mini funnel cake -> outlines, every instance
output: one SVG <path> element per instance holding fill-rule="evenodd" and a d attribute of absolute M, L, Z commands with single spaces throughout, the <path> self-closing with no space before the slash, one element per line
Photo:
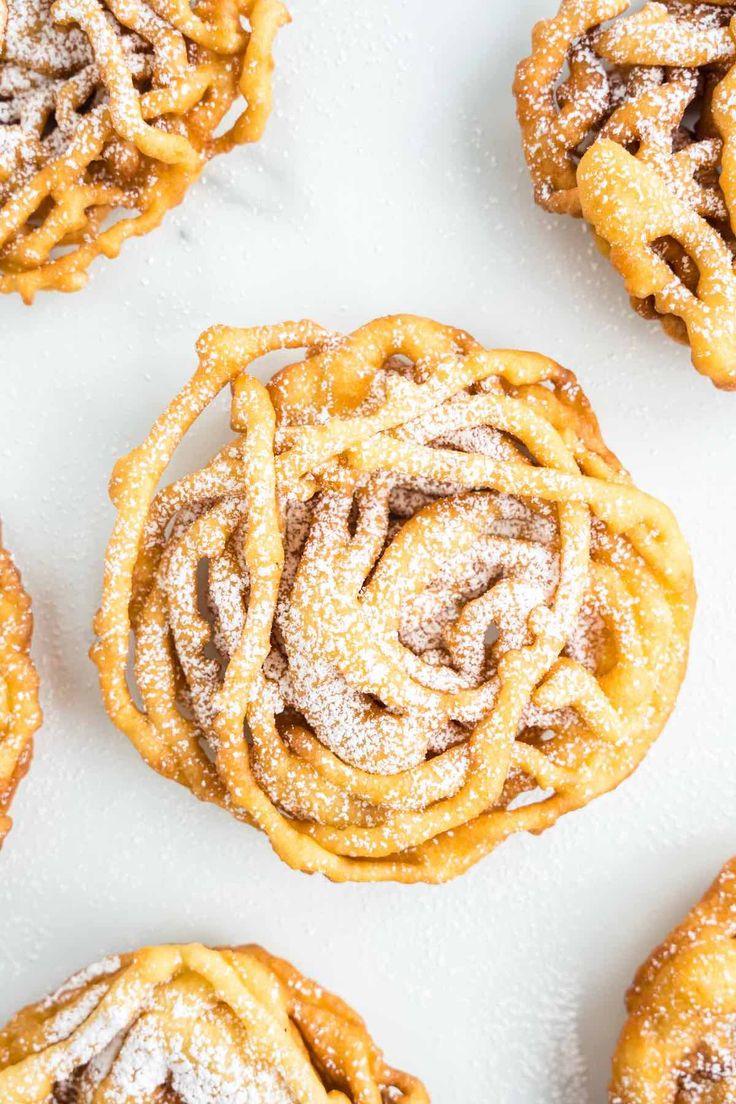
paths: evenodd
<path fill-rule="evenodd" d="M 531 56 L 519 63 L 514 85 L 526 159 L 531 173 L 537 202 L 550 211 L 584 217 L 592 225 L 600 246 L 623 276 L 635 309 L 646 318 L 658 318 L 669 335 L 691 346 L 693 365 L 721 388 L 736 389 L 736 66 L 736 41 L 731 23 L 736 7 L 719 2 L 653 1 L 632 12 L 628 0 L 562 0 L 558 14 L 534 27 Z"/>
<path fill-rule="evenodd" d="M 38 678 L 29 654 L 32 629 L 31 603 L 21 583 L 20 576 L 9 554 L 0 543 L 0 848 L 12 825 L 8 811 L 17 787 L 30 765 L 33 735 L 40 724 L 41 717 L 38 699 Z"/>
<path fill-rule="evenodd" d="M 69 979 L 56 993 L 21 1011 L 0 1032 L 0 1098 L 4 1104 L 100 1104 L 126 1101 L 130 1104 L 289 1104 L 430 1104 L 421 1082 L 387 1065 L 358 1015 L 343 1002 L 297 972 L 293 967 L 255 946 L 215 950 L 196 944 L 184 946 L 159 946 L 109 958 Z"/>
<path fill-rule="evenodd" d="M 293 867 L 339 880 L 443 881 L 461 873 L 514 831 L 540 831 L 620 783 L 638 764 L 666 721 L 684 674 L 694 599 L 689 553 L 670 510 L 638 489 L 602 441 L 595 418 L 572 373 L 539 354 L 486 350 L 467 334 L 422 318 L 399 316 L 378 320 L 345 337 L 305 322 L 242 330 L 215 327 L 199 338 L 199 368 L 141 445 L 116 465 L 110 491 L 119 513 L 108 549 L 94 655 L 108 713 L 155 769 L 266 832 L 278 854 Z M 231 424 L 236 436 L 204 468 L 156 490 L 178 445 L 217 394 L 232 390 Z M 307 358 L 283 371 L 265 388 L 247 373 L 250 364 L 274 349 L 305 347 Z M 135 639 L 134 702 L 127 680 L 130 631 Z"/>
<path fill-rule="evenodd" d="M 97 255 L 116 257 L 125 240 L 155 228 L 170 208 L 179 203 L 210 157 L 261 137 L 271 108 L 272 42 L 288 14 L 279 0 L 195 0 L 18 0 L 0 0 L 0 292 L 18 291 L 28 303 L 41 288 L 74 291 L 86 284 L 88 267 Z M 240 114 L 226 127 L 220 127 L 227 114 L 237 108 Z"/>
<path fill-rule="evenodd" d="M 628 1020 L 622 1032 L 614 1057 L 610 1097 L 612 1104 L 732 1104 L 736 1099 L 736 858 L 726 865 L 701 901 L 641 967 L 627 996 Z"/>

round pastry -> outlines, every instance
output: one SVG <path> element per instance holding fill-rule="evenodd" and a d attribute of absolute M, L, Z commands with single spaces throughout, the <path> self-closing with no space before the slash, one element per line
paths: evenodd
<path fill-rule="evenodd" d="M 613 1104 L 729 1104 L 736 1099 L 736 858 L 727 863 L 701 901 L 640 968 L 627 995 L 628 1017 L 614 1055 L 610 1099 Z"/>
<path fill-rule="evenodd" d="M 533 28 L 532 54 L 518 65 L 514 87 L 526 159 L 533 179 L 536 201 L 550 211 L 585 217 L 594 229 L 599 245 L 623 276 L 635 309 L 646 318 L 659 318 L 667 334 L 691 346 L 693 365 L 721 388 L 736 389 L 736 77 L 736 41 L 730 22 L 736 9 L 720 0 L 648 2 L 634 13 L 628 0 L 563 0 L 557 15 Z"/>
<path fill-rule="evenodd" d="M 695 595 L 688 551 L 670 510 L 638 489 L 601 440 L 596 420 L 573 374 L 538 353 L 486 350 L 468 334 L 425 319 L 396 315 L 342 337 L 307 321 L 243 330 L 214 327 L 198 340 L 199 368 L 140 446 L 115 466 L 110 493 L 119 513 L 108 548 L 94 657 L 108 713 L 153 768 L 266 832 L 277 852 L 291 866 L 338 880 L 444 881 L 465 870 L 514 831 L 540 831 L 618 784 L 637 766 L 670 714 L 684 671 Z M 178 445 L 213 399 L 230 387 L 233 439 L 203 468 L 157 489 Z M 271 350 L 302 347 L 308 354 L 263 387 L 247 367 Z M 135 639 L 134 700 L 127 681 L 130 632 Z"/>
<path fill-rule="evenodd" d="M 86 284 L 88 266 L 99 254 L 114 258 L 127 238 L 148 233 L 177 204 L 212 156 L 261 137 L 271 108 L 272 42 L 288 15 L 280 0 L 245 0 L 236 6 L 225 0 L 15 0 L 0 0 L 0 292 L 18 291 L 28 303 L 41 288 L 74 291 Z M 226 115 L 237 106 L 239 116 L 221 129 Z"/>
<path fill-rule="evenodd" d="M 379 1104 L 430 1104 L 421 1082 L 388 1066 L 361 1019 L 349 1006 L 257 946 L 215 950 L 195 944 L 183 946 L 158 946 L 108 958 L 69 979 L 58 991 L 18 1013 L 0 1032 L 0 1098 L 4 1104 L 228 1104 Z"/>
<path fill-rule="evenodd" d="M 0 543 L 0 848 L 12 825 L 8 811 L 17 787 L 31 763 L 33 735 L 42 721 L 38 699 L 38 678 L 29 653 L 32 631 L 31 605 L 11 556 Z"/>

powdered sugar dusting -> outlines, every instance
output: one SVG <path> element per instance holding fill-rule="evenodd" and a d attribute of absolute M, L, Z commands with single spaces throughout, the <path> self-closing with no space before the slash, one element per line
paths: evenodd
<path fill-rule="evenodd" d="M 32 1050 L 40 1061 L 50 1061 L 55 1085 L 49 1104 L 91 1104 L 102 1095 L 111 1104 L 144 1104 L 163 1092 L 181 1104 L 293 1104 L 294 1098 L 280 1074 L 259 1057 L 248 1035 L 205 983 L 192 984 L 192 974 L 175 977 L 154 989 L 129 976 L 130 963 L 113 957 L 74 975 L 62 987 L 35 1006 L 37 1012 L 49 1013 L 43 1023 L 43 1033 L 34 1039 Z M 111 985 L 116 978 L 121 980 L 118 1000 L 113 999 Z"/>
<path fill-rule="evenodd" d="M 126 606 L 114 609 L 131 579 L 136 681 L 156 744 L 155 766 L 205 797 L 263 825 L 295 863 L 341 878 L 365 868 L 370 877 L 422 877 L 424 862 L 439 864 L 438 879 L 464 868 L 464 840 L 477 830 L 488 850 L 515 830 L 541 830 L 624 779 L 658 734 L 680 680 L 690 617 L 688 556 L 668 511 L 636 490 L 602 443 L 574 378 L 551 361 L 512 353 L 485 353 L 469 335 L 410 315 L 378 320 L 338 342 L 307 321 L 238 334 L 221 327 L 200 340 L 201 367 L 143 445 L 117 466 L 114 497 L 121 513 L 108 552 L 107 585 L 94 656 L 104 674 L 124 661 Z M 158 480 L 177 441 L 229 379 L 233 394 L 231 422 L 240 435 L 205 467 L 165 488 L 145 508 L 152 467 Z M 291 366 L 269 393 L 247 376 L 233 376 L 229 345 L 253 339 L 261 351 L 303 344 L 312 349 L 304 364 Z M 670 563 L 652 543 L 628 542 L 634 523 L 659 531 L 673 550 Z M 634 596 L 650 573 L 658 598 L 655 612 L 638 613 Z M 338 417 L 331 406 L 351 378 L 355 388 Z M 128 732 L 131 718 L 109 697 L 107 705 Z M 660 574 L 672 579 L 672 593 L 661 590 Z M 294 404 L 291 389 L 309 398 Z M 684 606 L 671 605 L 682 588 Z"/>
<path fill-rule="evenodd" d="M 734 39 L 731 27 L 735 6 L 674 0 L 647 3 L 630 13 L 628 3 L 564 0 L 555 19 L 541 22 L 535 31 L 532 55 L 518 65 L 515 88 L 524 147 L 538 202 L 550 210 L 585 217 L 625 280 L 635 310 L 646 319 L 660 318 L 667 334 L 691 345 L 694 366 L 720 386 L 732 390 L 736 376 L 736 282 L 731 221 L 735 203 L 730 173 L 722 171 L 724 145 L 728 152 L 736 134 Z"/>

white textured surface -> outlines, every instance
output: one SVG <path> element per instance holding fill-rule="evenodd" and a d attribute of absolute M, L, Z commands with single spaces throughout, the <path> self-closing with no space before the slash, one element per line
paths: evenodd
<path fill-rule="evenodd" d="M 0 302 L 0 508 L 7 537 L 34 597 L 46 724 L 38 738 L 35 764 L 14 805 L 15 826 L 0 860 L 0 1019 L 103 953 L 164 940 L 262 941 L 361 1009 L 392 1061 L 426 1078 L 434 1104 L 492 1101 L 496 1104 L 586 1104 L 602 1100 L 626 987 L 638 962 L 697 896 L 736 844 L 733 827 L 736 757 L 733 750 L 734 560 L 736 473 L 736 395 L 721 394 L 691 369 L 687 353 L 630 312 L 618 277 L 597 254 L 582 227 L 534 208 L 522 162 L 510 88 L 514 63 L 527 49 L 532 21 L 555 7 L 554 2 L 379 0 L 361 6 L 340 0 L 291 0 L 295 20 L 279 40 L 275 115 L 263 143 L 219 162 L 160 231 L 127 246 L 117 262 L 96 264 L 90 288 L 72 297 L 41 295 L 32 310 L 9 298 Z M 385 311 L 418 311 L 467 328 L 487 344 L 539 348 L 577 371 L 600 417 L 606 437 L 643 486 L 672 505 L 693 548 L 700 594 L 689 675 L 670 725 L 636 777 L 541 838 L 515 838 L 460 880 L 444 887 L 338 886 L 292 873 L 275 858 L 264 838 L 153 774 L 105 718 L 87 651 L 112 513 L 105 487 L 114 459 L 134 445 L 192 369 L 195 336 L 212 321 L 250 324 L 306 314 L 336 328 L 351 328 Z"/>

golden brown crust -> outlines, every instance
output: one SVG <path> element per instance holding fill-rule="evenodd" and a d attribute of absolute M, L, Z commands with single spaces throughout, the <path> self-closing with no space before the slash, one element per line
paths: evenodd
<path fill-rule="evenodd" d="M 339 880 L 443 881 L 460 874 L 514 831 L 539 832 L 619 783 L 634 769 L 666 721 L 684 672 L 695 595 L 688 552 L 670 511 L 636 488 L 601 439 L 595 418 L 573 374 L 539 354 L 484 349 L 468 334 L 412 315 L 379 319 L 348 336 L 328 333 L 310 321 L 242 331 L 217 327 L 201 336 L 199 369 L 139 447 L 116 465 L 110 488 L 119 515 L 110 541 L 94 656 L 108 713 L 154 769 L 265 831 L 278 854 L 293 867 Z M 231 387 L 233 440 L 205 468 L 156 491 L 179 442 L 206 407 L 225 387 Z M 275 348 L 302 348 L 308 355 L 264 387 L 247 374 L 248 365 Z M 134 673 L 143 708 L 131 698 L 127 673 L 130 630 L 136 639 Z"/>
<path fill-rule="evenodd" d="M 348 1005 L 299 973 L 293 966 L 255 946 L 214 949 L 193 945 L 151 947 L 107 959 L 70 979 L 54 994 L 20 1011 L 0 1032 L 0 1096 L 5 1104 L 53 1104 L 72 1100 L 77 1104 L 127 1099 L 154 1104 L 170 1100 L 185 1104 L 195 1099 L 245 1099 L 280 1104 L 376 1104 L 389 1099 L 397 1104 L 430 1104 L 420 1080 L 388 1066 L 362 1020 Z"/>
<path fill-rule="evenodd" d="M 626 998 L 629 1017 L 623 1028 L 614 1057 L 610 1096 L 612 1104 L 727 1104 L 736 1097 L 736 859 L 728 862 L 699 903 L 639 969 Z"/>
<path fill-rule="evenodd" d="M 518 63 L 513 87 L 525 155 L 534 185 L 536 201 L 548 210 L 579 216 L 581 212 L 576 180 L 578 150 L 610 114 L 613 90 L 605 70 L 590 44 L 588 35 L 601 24 L 626 10 L 629 0 L 562 0 L 557 16 L 536 23 L 532 33 L 532 54 Z M 570 73 L 560 85 L 566 66 Z"/>
<path fill-rule="evenodd" d="M 623 277 L 628 292 L 639 300 L 651 299 L 660 315 L 680 319 L 688 334 L 694 366 L 722 389 L 736 390 L 736 279 L 732 251 L 717 230 L 684 201 L 672 193 L 659 173 L 639 161 L 614 141 L 600 140 L 587 152 L 580 165 L 578 177 L 583 210 L 596 231 L 608 244 L 610 258 Z M 696 269 L 696 280 L 692 287 L 678 274 L 672 262 L 656 248 L 658 242 L 679 245 Z"/>
<path fill-rule="evenodd" d="M 532 54 L 519 64 L 514 87 L 525 152 L 538 202 L 549 210 L 586 217 L 603 250 L 623 276 L 635 310 L 644 318 L 659 318 L 667 335 L 690 344 L 694 366 L 722 389 L 736 388 L 736 275 L 734 271 L 734 150 L 736 143 L 736 44 L 729 21 L 733 9 L 719 3 L 666 0 L 627 14 L 630 0 L 563 0 L 558 15 L 534 28 Z"/>
<path fill-rule="evenodd" d="M 41 715 L 38 700 L 38 678 L 30 656 L 32 628 L 31 605 L 11 556 L 0 543 L 0 847 L 12 825 L 9 809 L 18 784 L 27 772 L 31 760 L 33 735 L 41 723 Z"/>
<path fill-rule="evenodd" d="M 127 238 L 148 233 L 178 203 L 211 157 L 261 137 L 271 109 L 272 46 L 277 30 L 289 17 L 280 0 L 202 0 L 194 6 L 175 0 L 38 0 L 0 0 L 0 98 L 5 106 L 0 127 L 0 292 L 18 291 L 28 303 L 40 289 L 77 290 L 87 281 L 87 269 L 96 256 L 115 257 Z M 225 133 L 216 133 L 229 110 L 240 102 L 241 114 Z M 113 222 L 110 214 L 131 213 Z"/>

